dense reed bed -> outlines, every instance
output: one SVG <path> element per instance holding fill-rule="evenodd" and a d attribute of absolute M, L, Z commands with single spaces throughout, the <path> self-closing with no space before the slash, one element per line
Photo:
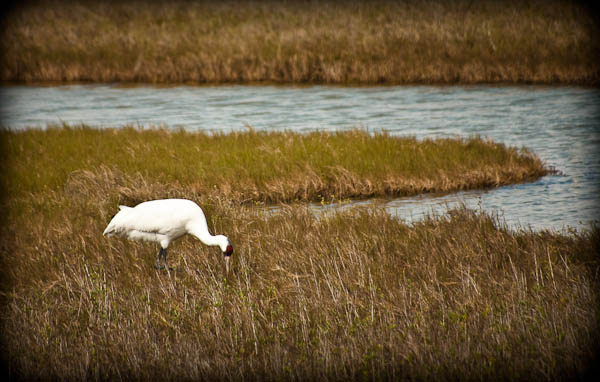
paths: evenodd
<path fill-rule="evenodd" d="M 368 1 L 276 2 L 272 1 L 144 2 L 35 1 L 16 7 L 4 17 L 0 48 L 3 53 L 0 81 L 75 81 L 179 83 L 268 82 L 299 83 L 369 84 L 380 83 L 561 83 L 598 84 L 600 76 L 598 25 L 592 13 L 578 2 L 562 1 Z"/>
<path fill-rule="evenodd" d="M 227 234 L 235 245 L 233 270 L 226 278 L 220 252 L 187 238 L 171 246 L 169 260 L 172 271 L 156 271 L 152 265 L 157 249 L 155 245 L 105 238 L 101 234 L 120 199 L 141 200 L 163 196 L 163 189 L 147 182 L 144 176 L 125 184 L 97 175 L 78 173 L 70 179 L 79 187 L 23 195 L 3 202 L 2 251 L 2 343 L 4 360 L 13 377 L 28 379 L 105 380 L 235 380 L 263 378 L 273 380 L 457 379 L 569 379 L 586 376 L 598 337 L 598 264 L 599 230 L 567 235 L 549 232 L 510 231 L 492 217 L 464 209 L 408 226 L 376 207 L 342 211 L 317 218 L 305 205 L 282 205 L 280 213 L 265 213 L 261 207 L 241 206 L 220 198 L 195 198 L 206 210 L 211 231 Z M 173 186 L 171 196 L 196 197 L 183 187 Z"/>
<path fill-rule="evenodd" d="M 265 378 L 270 380 L 435 379 L 568 379 L 586 376 L 598 339 L 598 309 L 599 231 L 594 227 L 585 232 L 566 234 L 509 230 L 498 220 L 481 212 L 458 210 L 408 226 L 376 207 L 350 209 L 318 216 L 304 204 L 281 204 L 278 213 L 243 202 L 249 195 L 230 192 L 223 186 L 249 176 L 243 169 L 260 168 L 259 174 L 284 174 L 287 156 L 318 175 L 334 163 L 352 176 L 332 180 L 363 181 L 376 172 L 395 174 L 395 166 L 404 160 L 416 167 L 398 172 L 410 180 L 452 170 L 448 178 L 460 177 L 460 170 L 480 171 L 479 165 L 493 158 L 505 158 L 500 166 L 539 162 L 534 156 L 478 139 L 418 141 L 356 131 L 335 134 L 241 133 L 213 136 L 183 132 L 59 128 L 2 133 L 3 196 L 0 249 L 2 270 L 0 332 L 5 370 L 16 379 L 107 380 L 233 380 Z M 152 266 L 157 250 L 156 245 L 103 237 L 101 233 L 119 205 L 169 196 L 193 199 L 205 209 L 211 232 L 227 234 L 235 246 L 232 272 L 226 276 L 219 251 L 186 237 L 170 247 L 169 271 L 156 271 Z M 264 180 L 255 200 L 287 198 L 267 197 L 269 180 Z M 212 180 L 218 180 L 219 189 L 212 192 Z M 278 180 L 287 185 L 299 182 Z"/>
<path fill-rule="evenodd" d="M 74 127 L 65 126 L 21 131 L 0 130 L 0 140 L 4 145 L 0 158 L 3 165 L 2 187 L 10 194 L 77 188 L 79 176 L 103 179 L 117 186 L 119 179 L 124 179 L 126 186 L 138 178 L 161 186 L 166 197 L 174 187 L 185 187 L 189 192 L 199 196 L 219 196 L 236 202 L 327 201 L 351 198 L 410 195 L 425 192 L 448 192 L 458 190 L 491 187 L 536 179 L 551 172 L 538 157 L 526 150 L 509 147 L 480 138 L 420 140 L 358 130 L 332 133 L 318 132 L 303 134 L 288 132 L 259 132 L 255 131 L 209 134 L 161 129 L 143 130 L 130 127 L 118 129 L 97 129 L 84 126 Z"/>

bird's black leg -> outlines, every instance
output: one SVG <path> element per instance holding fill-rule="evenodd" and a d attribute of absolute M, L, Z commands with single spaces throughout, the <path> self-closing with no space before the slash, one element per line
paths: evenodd
<path fill-rule="evenodd" d="M 164 268 L 162 269 L 168 269 L 167 264 L 167 249 L 163 249 L 163 266 Z"/>
<path fill-rule="evenodd" d="M 161 247 L 155 263 L 155 268 L 158 269 L 165 269 L 166 267 L 166 249 L 165 249 Z M 163 260 L 162 264 L 161 262 L 161 257 Z"/>
<path fill-rule="evenodd" d="M 161 248 L 158 254 L 157 258 L 155 262 L 155 269 L 160 269 L 160 264 L 161 260 L 162 252 L 163 249 Z"/>

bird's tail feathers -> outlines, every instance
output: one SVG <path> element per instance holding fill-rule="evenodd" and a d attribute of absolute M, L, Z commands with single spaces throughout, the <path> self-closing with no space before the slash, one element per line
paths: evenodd
<path fill-rule="evenodd" d="M 106 235 L 111 236 L 116 233 L 119 222 L 128 214 L 124 213 L 126 214 L 123 213 L 133 208 L 130 207 L 122 205 L 121 205 L 119 207 L 119 211 L 113 218 L 109 224 L 106 228 L 103 233 L 103 235 Z"/>

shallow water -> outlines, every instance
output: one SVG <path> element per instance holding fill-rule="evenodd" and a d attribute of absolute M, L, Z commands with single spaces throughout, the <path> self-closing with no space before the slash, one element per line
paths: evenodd
<path fill-rule="evenodd" d="M 317 130 L 341 130 L 359 127 L 375 131 L 384 130 L 398 136 L 435 137 L 481 135 L 512 146 L 525 147 L 535 152 L 548 164 L 560 171 L 560 175 L 547 176 L 533 183 L 519 184 L 486 191 L 473 191 L 441 196 L 421 196 L 387 201 L 386 206 L 391 213 L 409 221 L 422 218 L 426 213 L 443 213 L 447 207 L 460 203 L 499 214 L 512 227 L 561 230 L 566 227 L 581 228 L 600 217 L 600 90 L 591 88 L 522 86 L 516 87 L 470 86 L 435 87 L 431 86 L 377 87 L 279 87 L 275 86 L 163 87 L 123 87 L 104 85 L 71 85 L 54 87 L 32 86 L 0 86 L 0 116 L 3 126 L 18 129 L 28 127 L 43 127 L 54 123 L 85 124 L 106 127 L 118 127 L 128 124 L 144 126 L 159 125 L 190 130 L 228 131 L 243 130 L 247 124 L 255 129 L 304 131 Z"/>

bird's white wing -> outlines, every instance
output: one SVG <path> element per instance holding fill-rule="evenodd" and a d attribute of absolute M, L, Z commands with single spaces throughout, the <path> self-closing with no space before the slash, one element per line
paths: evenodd
<path fill-rule="evenodd" d="M 125 206 L 120 206 L 120 210 L 113 218 L 104 231 L 105 235 L 114 235 L 129 236 L 133 231 L 146 233 L 168 235 L 168 236 L 177 237 L 185 233 L 186 224 L 196 211 L 192 208 L 195 204 L 190 205 L 185 203 L 168 200 L 159 200 L 142 203 L 133 208 Z"/>

